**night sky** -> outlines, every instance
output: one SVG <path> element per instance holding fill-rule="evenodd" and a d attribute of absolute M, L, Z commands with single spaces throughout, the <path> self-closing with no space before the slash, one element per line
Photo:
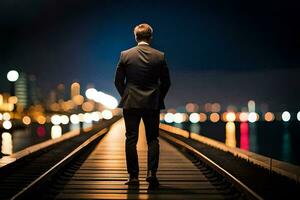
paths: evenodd
<path fill-rule="evenodd" d="M 87 1 L 65 0 L 23 1 L 1 0 L 0 5 L 0 91 L 8 91 L 9 87 L 6 78 L 6 73 L 12 68 L 31 74 L 35 74 L 40 87 L 47 91 L 61 83 L 69 84 L 74 81 L 79 81 L 84 87 L 91 82 L 98 89 L 113 95 L 118 96 L 113 84 L 113 79 L 116 65 L 121 51 L 135 45 L 134 37 L 132 31 L 135 25 L 144 22 L 151 24 L 154 30 L 153 46 L 165 52 L 171 73 L 172 86 L 169 94 L 166 99 L 167 107 L 177 107 L 191 101 L 199 103 L 212 102 L 219 102 L 226 106 L 230 104 L 245 105 L 249 99 L 253 99 L 260 103 L 266 103 L 270 105 L 270 109 L 276 110 L 291 109 L 295 111 L 300 109 L 300 98 L 298 82 L 300 74 L 300 4 L 295 1 L 193 1 L 189 0 L 179 1 Z"/>

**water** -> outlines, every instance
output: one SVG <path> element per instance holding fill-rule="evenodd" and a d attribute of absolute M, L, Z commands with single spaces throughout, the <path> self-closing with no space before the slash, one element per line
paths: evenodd
<path fill-rule="evenodd" d="M 241 122 L 223 122 L 221 121 L 217 123 L 207 122 L 198 123 L 194 124 L 186 122 L 180 124 L 172 123 L 171 125 L 217 140 L 224 143 L 229 146 L 234 147 L 238 147 L 245 150 L 253 152 L 279 160 L 295 164 L 300 166 L 300 157 L 299 153 L 300 149 L 300 122 L 296 121 L 284 122 L 279 121 L 269 122 L 259 121 L 255 123 Z"/>
<path fill-rule="evenodd" d="M 13 129 L 9 131 L 2 130 L 0 133 L 1 135 L 0 140 L 1 148 L 1 152 L 0 159 L 4 155 L 10 155 L 21 150 L 25 149 L 25 148 L 45 141 L 51 139 L 58 138 L 63 134 L 71 130 L 79 129 L 79 124 L 71 124 L 56 126 L 51 125 L 53 124 L 46 124 L 42 125 L 35 123 L 33 123 L 28 126 L 24 128 Z M 84 123 L 82 127 L 87 127 L 91 125 L 90 123 L 88 124 Z"/>

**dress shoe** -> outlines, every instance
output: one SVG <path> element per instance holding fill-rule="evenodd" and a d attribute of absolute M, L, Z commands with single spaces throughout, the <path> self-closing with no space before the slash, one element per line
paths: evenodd
<path fill-rule="evenodd" d="M 139 179 L 136 177 L 130 177 L 126 183 L 124 184 L 127 185 L 138 185 L 139 183 Z"/>
<path fill-rule="evenodd" d="M 156 172 L 152 171 L 148 171 L 146 180 L 150 185 L 154 186 L 158 186 L 159 184 L 159 182 L 156 176 Z"/>

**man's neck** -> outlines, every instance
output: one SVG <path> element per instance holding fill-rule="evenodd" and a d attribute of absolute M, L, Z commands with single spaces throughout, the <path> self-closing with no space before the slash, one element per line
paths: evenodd
<path fill-rule="evenodd" d="M 145 41 L 142 41 L 138 42 L 138 45 L 149 45 L 149 43 Z"/>

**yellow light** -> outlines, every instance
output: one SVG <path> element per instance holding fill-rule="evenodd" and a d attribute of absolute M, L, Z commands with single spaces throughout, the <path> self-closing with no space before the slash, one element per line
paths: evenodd
<path fill-rule="evenodd" d="M 235 113 L 231 112 L 228 112 L 226 115 L 226 120 L 229 122 L 231 122 L 235 121 L 236 117 Z"/>
<path fill-rule="evenodd" d="M 236 141 L 235 124 L 232 122 L 227 122 L 226 125 L 226 139 L 225 144 L 228 146 L 232 147 L 236 147 Z"/>
<path fill-rule="evenodd" d="M 16 104 L 18 102 L 18 98 L 16 96 L 12 96 L 8 98 L 8 103 L 12 104 Z"/>
<path fill-rule="evenodd" d="M 9 120 L 5 121 L 4 120 L 3 124 L 2 124 L 4 129 L 8 130 L 12 128 L 12 124 L 11 121 L 7 121 Z"/>
<path fill-rule="evenodd" d="M 24 116 L 22 120 L 22 121 L 25 125 L 29 125 L 31 122 L 31 118 L 28 116 Z"/>
<path fill-rule="evenodd" d="M 0 94 L 0 107 L 3 103 L 3 96 L 4 95 Z"/>
<path fill-rule="evenodd" d="M 37 118 L 37 122 L 40 124 L 45 124 L 46 122 L 46 117 L 42 116 L 44 115 L 39 115 Z"/>
<path fill-rule="evenodd" d="M 80 84 L 76 82 L 75 82 L 71 84 L 71 98 L 72 98 L 77 95 L 80 95 Z"/>
<path fill-rule="evenodd" d="M 274 121 L 275 117 L 275 115 L 271 112 L 267 112 L 267 114 L 266 112 L 264 116 L 265 120 L 265 121 L 270 122 Z"/>
<path fill-rule="evenodd" d="M 61 106 L 57 103 L 54 103 L 50 105 L 50 109 L 53 111 L 59 111 L 60 107 Z"/>
<path fill-rule="evenodd" d="M 51 127 L 51 138 L 53 139 L 61 137 L 62 133 L 62 129 L 59 125 L 55 125 Z"/>
<path fill-rule="evenodd" d="M 77 95 L 73 97 L 72 100 L 76 105 L 80 105 L 83 104 L 84 100 L 84 97 L 81 95 Z"/>
<path fill-rule="evenodd" d="M 210 116 L 210 121 L 214 123 L 218 122 L 220 119 L 220 115 L 217 113 L 212 113 Z"/>
<path fill-rule="evenodd" d="M 12 136 L 11 134 L 7 132 L 3 132 L 2 135 L 2 140 L 1 151 L 3 154 L 10 155 L 12 154 L 13 150 Z"/>
<path fill-rule="evenodd" d="M 93 110 L 94 108 L 94 103 L 90 101 L 86 102 L 85 101 L 82 105 L 82 110 L 86 112 L 89 112 Z"/>
<path fill-rule="evenodd" d="M 205 122 L 207 119 L 207 115 L 204 113 L 200 113 L 199 116 L 200 117 L 199 121 L 201 122 Z"/>

